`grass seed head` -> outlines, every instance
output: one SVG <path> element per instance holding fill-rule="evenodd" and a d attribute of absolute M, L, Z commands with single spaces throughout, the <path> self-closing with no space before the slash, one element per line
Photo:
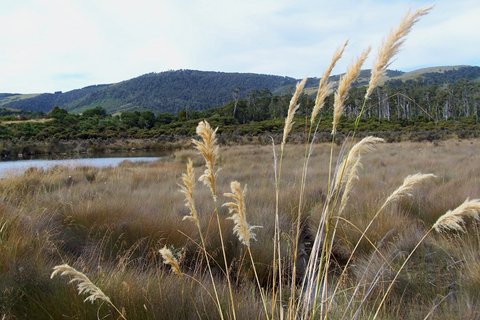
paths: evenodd
<path fill-rule="evenodd" d="M 68 276 L 72 277 L 69 283 L 76 283 L 77 289 L 79 295 L 84 294 L 88 294 L 88 295 L 84 302 L 89 301 L 92 303 L 96 301 L 97 299 L 102 300 L 112 305 L 112 303 L 109 297 L 103 293 L 103 291 L 91 282 L 89 278 L 86 275 L 70 266 L 67 264 L 61 264 L 63 265 L 58 265 L 53 268 L 53 271 L 50 277 L 52 280 L 58 273 L 62 276 Z"/>
<path fill-rule="evenodd" d="M 187 164 L 187 172 L 182 174 L 182 183 L 180 186 L 181 190 L 179 191 L 185 195 L 185 206 L 190 210 L 189 215 L 184 216 L 182 220 L 190 220 L 197 224 L 199 223 L 197 210 L 196 209 L 194 200 L 193 195 L 193 191 L 195 183 L 195 177 L 192 160 L 189 157 Z"/>
<path fill-rule="evenodd" d="M 209 187 L 209 188 L 215 201 L 216 199 L 216 178 L 215 165 L 218 157 L 219 149 L 216 140 L 216 132 L 218 129 L 217 127 L 214 131 L 208 122 L 204 120 L 199 123 L 196 129 L 196 133 L 200 136 L 201 140 L 193 140 L 195 147 L 200 154 L 204 159 L 206 168 L 203 174 L 197 179 L 202 182 Z"/>
<path fill-rule="evenodd" d="M 464 225 L 465 223 L 464 219 L 468 217 L 478 220 L 480 220 L 480 199 L 469 200 L 468 197 L 464 203 L 459 206 L 454 210 L 450 210 L 440 217 L 432 227 L 438 232 L 453 230 L 457 231 L 466 232 Z"/>
<path fill-rule="evenodd" d="M 339 190 L 344 183 L 342 198 L 340 204 L 340 208 L 339 213 L 343 212 L 348 200 L 350 192 L 353 186 L 353 181 L 358 179 L 358 171 L 361 166 L 361 155 L 366 152 L 372 151 L 375 144 L 385 142 L 384 139 L 371 136 L 367 136 L 353 146 L 351 150 L 343 160 L 337 170 L 336 174 L 335 189 Z"/>
<path fill-rule="evenodd" d="M 171 250 L 164 246 L 163 248 L 159 250 L 159 252 L 164 260 L 164 264 L 170 265 L 172 272 L 178 276 L 182 276 L 183 274 L 181 271 L 178 261 L 173 254 Z"/>
<path fill-rule="evenodd" d="M 228 218 L 234 221 L 234 227 L 233 231 L 238 237 L 241 243 L 248 247 L 250 246 L 250 241 L 251 239 L 255 240 L 255 234 L 251 231 L 255 228 L 258 228 L 258 226 L 251 226 L 247 223 L 246 218 L 245 198 L 246 190 L 246 185 L 242 191 L 239 181 L 231 181 L 231 193 L 225 193 L 224 196 L 232 199 L 234 201 L 225 203 L 222 205 L 228 208 L 229 212 L 232 216 Z"/>
<path fill-rule="evenodd" d="M 301 82 L 297 83 L 295 92 L 294 93 L 290 101 L 286 119 L 285 120 L 284 130 L 283 134 L 282 143 L 283 146 L 286 142 L 287 138 L 292 128 L 294 123 L 293 121 L 295 112 L 298 110 L 299 106 L 297 103 L 301 93 L 302 92 L 308 78 L 304 78 Z"/>
<path fill-rule="evenodd" d="M 436 178 L 435 174 L 424 174 L 419 173 L 410 175 L 405 178 L 403 184 L 398 188 L 388 197 L 383 206 L 385 206 L 390 203 L 405 196 L 411 196 L 412 191 L 415 186 L 424 181 L 431 178 Z"/>
<path fill-rule="evenodd" d="M 332 84 L 328 82 L 328 80 L 333 69 L 338 61 L 342 56 L 345 49 L 349 41 L 346 41 L 343 45 L 336 50 L 329 65 L 322 76 L 320 80 L 316 98 L 314 108 L 313 108 L 310 121 L 312 126 L 321 109 L 323 108 L 326 97 L 330 94 L 332 88 Z"/>
<path fill-rule="evenodd" d="M 383 42 L 379 50 L 378 55 L 371 72 L 371 76 L 368 88 L 365 95 L 365 100 L 369 97 L 386 71 L 391 62 L 392 58 L 398 53 L 406 38 L 415 23 L 423 16 L 427 14 L 431 11 L 432 7 L 427 7 L 429 8 L 420 9 L 414 12 L 409 11 L 403 18 L 398 26 L 393 30 L 391 32 Z"/>
<path fill-rule="evenodd" d="M 332 126 L 332 134 L 336 134 L 337 127 L 344 109 L 344 104 L 351 86 L 354 81 L 356 80 L 360 73 L 362 67 L 371 49 L 369 47 L 365 49 L 355 61 L 354 63 L 349 66 L 346 72 L 339 81 L 339 84 L 334 96 L 334 112 Z"/>

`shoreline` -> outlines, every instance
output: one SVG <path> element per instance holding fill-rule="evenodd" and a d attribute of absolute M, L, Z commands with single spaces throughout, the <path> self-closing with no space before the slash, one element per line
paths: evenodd
<path fill-rule="evenodd" d="M 16 160 L 38 158 L 66 158 L 79 155 L 83 156 L 88 155 L 109 154 L 126 155 L 148 153 L 165 153 L 190 148 L 192 136 L 169 136 L 150 138 L 111 138 L 103 139 L 97 138 L 69 140 L 61 140 L 51 139 L 39 141 L 18 139 L 6 140 L 0 140 L 0 161 Z M 435 142 L 456 139 L 462 140 L 480 138 L 480 130 L 472 130 L 455 131 L 447 130 L 418 130 L 413 132 L 395 131 L 378 131 L 358 132 L 356 137 L 360 138 L 370 135 L 382 138 L 388 143 L 409 141 L 414 142 Z M 238 145 L 264 145 L 272 143 L 272 138 L 277 145 L 281 140 L 281 133 L 265 133 L 253 135 L 239 135 L 228 133 L 219 133 L 217 137 L 219 145 L 225 146 Z M 316 138 L 315 143 L 331 143 L 331 135 L 327 132 L 318 132 Z M 289 137 L 289 143 L 296 144 L 304 143 L 304 135 L 298 132 Z M 343 132 L 338 132 L 334 143 L 340 145 L 349 135 Z"/>

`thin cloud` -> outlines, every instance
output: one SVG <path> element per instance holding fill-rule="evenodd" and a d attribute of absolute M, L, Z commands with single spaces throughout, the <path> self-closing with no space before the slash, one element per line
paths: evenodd
<path fill-rule="evenodd" d="M 176 1 L 140 0 L 133 2 L 110 0 L 26 0 L 21 2 L 4 1 L 0 6 L 0 75 L 0 92 L 48 92 L 73 89 L 93 84 L 117 82 L 146 73 L 185 68 L 207 70 L 266 73 L 297 77 L 318 76 L 328 62 L 333 50 L 346 39 L 350 39 L 350 44 L 344 58 L 334 72 L 341 73 L 357 54 L 368 45 L 378 46 L 386 33 L 395 26 L 407 10 L 430 5 L 429 1 L 340 0 L 336 1 L 292 0 L 218 0 Z M 421 20 L 407 40 L 401 54 L 391 67 L 395 69 L 408 70 L 420 66 L 455 64 L 480 64 L 478 56 L 479 48 L 476 32 L 480 27 L 480 10 L 476 0 L 449 1 L 438 0 L 431 14 Z"/>

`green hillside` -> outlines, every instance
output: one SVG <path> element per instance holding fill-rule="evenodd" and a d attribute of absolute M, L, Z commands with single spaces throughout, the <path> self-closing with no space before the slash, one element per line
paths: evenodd
<path fill-rule="evenodd" d="M 39 95 L 37 94 L 15 94 L 4 93 L 0 94 L 0 107 L 10 104 L 14 102 L 24 100 L 33 98 Z"/>
<path fill-rule="evenodd" d="M 180 70 L 146 74 L 139 77 L 114 84 L 88 87 L 63 93 L 49 94 L 42 94 L 33 98 L 9 102 L 5 106 L 24 110 L 49 112 L 53 107 L 58 106 L 73 112 L 81 112 L 86 109 L 99 106 L 105 109 L 110 113 L 132 110 L 150 110 L 156 112 L 175 112 L 185 109 L 205 109 L 224 104 L 232 99 L 235 93 L 238 92 L 239 97 L 244 97 L 253 90 L 267 89 L 272 91 L 279 87 L 295 83 L 296 79 L 287 77 L 244 73 L 207 72 L 190 70 Z"/>
<path fill-rule="evenodd" d="M 33 112 L 48 112 L 57 106 L 74 113 L 80 113 L 90 108 L 101 107 L 109 113 L 149 110 L 156 113 L 161 112 L 175 113 L 182 110 L 203 110 L 222 105 L 236 98 L 243 99 L 255 91 L 268 90 L 276 96 L 281 96 L 291 93 L 295 87 L 296 79 L 282 76 L 242 73 L 209 72 L 190 70 L 178 70 L 158 73 L 145 74 L 136 78 L 113 84 L 95 85 L 62 93 L 62 92 L 26 95 L 10 94 L 0 94 L 0 107 Z M 480 80 L 480 67 L 464 66 L 453 66 L 451 67 L 436 67 L 421 69 L 409 72 L 389 70 L 382 84 L 417 80 L 426 84 L 435 84 L 454 83 L 462 79 L 473 80 Z M 309 78 L 306 87 L 306 93 L 312 96 L 315 94 L 319 78 Z M 363 70 L 354 86 L 366 86 L 371 70 Z M 331 76 L 331 81 L 338 81 L 340 75 Z"/>

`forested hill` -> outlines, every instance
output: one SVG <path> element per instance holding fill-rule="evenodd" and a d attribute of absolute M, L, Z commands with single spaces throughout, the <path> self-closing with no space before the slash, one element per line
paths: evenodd
<path fill-rule="evenodd" d="M 289 77 L 244 73 L 211 72 L 188 70 L 177 70 L 143 75 L 139 77 L 114 84 L 96 85 L 63 93 L 59 92 L 34 95 L 24 95 L 0 94 L 0 107 L 17 109 L 36 112 L 49 112 L 52 108 L 57 106 L 72 112 L 80 112 L 95 107 L 101 107 L 110 113 L 137 110 L 149 110 L 155 112 L 168 112 L 175 113 L 182 110 L 202 110 L 222 105 L 236 98 L 244 98 L 253 91 L 267 89 L 275 95 L 282 95 L 291 93 L 297 80 Z M 392 87 L 400 83 L 412 80 L 416 81 L 420 84 L 431 85 L 451 84 L 461 79 L 480 80 L 480 67 L 464 66 L 454 67 L 436 67 L 407 72 L 389 70 L 383 82 Z M 318 84 L 318 79 L 312 78 L 307 82 L 306 93 L 313 95 Z M 361 86 L 367 83 L 370 71 L 363 69 L 356 86 Z M 338 75 L 332 77 L 332 81 L 338 80 Z"/>
<path fill-rule="evenodd" d="M 0 106 L 30 111 L 37 111 L 47 112 L 57 105 L 69 111 L 78 112 L 94 107 L 102 107 L 110 113 L 135 110 L 150 110 L 156 112 L 177 112 L 183 109 L 205 109 L 222 105 L 231 100 L 236 94 L 240 98 L 244 97 L 253 90 L 267 89 L 273 91 L 277 88 L 295 84 L 296 80 L 292 78 L 279 76 L 248 73 L 237 73 L 209 72 L 189 70 L 179 70 L 147 74 L 115 84 L 95 86 L 88 87 L 63 93 L 43 94 L 30 98 L 15 101 L 2 105 L 0 98 Z"/>

